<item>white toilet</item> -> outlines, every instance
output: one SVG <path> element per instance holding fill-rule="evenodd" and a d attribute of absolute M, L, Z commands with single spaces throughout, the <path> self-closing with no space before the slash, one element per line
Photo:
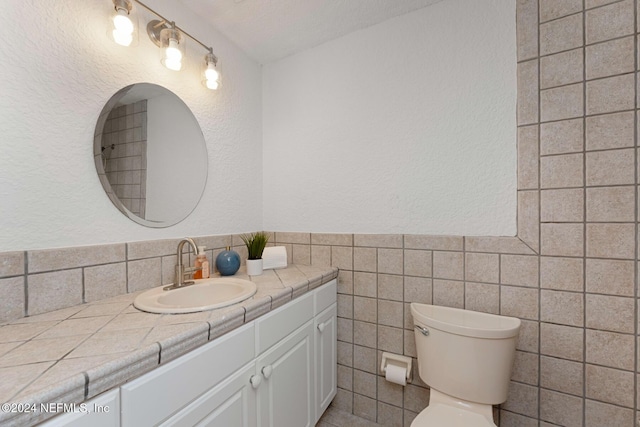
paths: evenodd
<path fill-rule="evenodd" d="M 506 402 L 517 337 L 521 323 L 520 319 L 460 309 L 425 304 L 411 303 L 411 312 L 414 320 L 416 345 L 420 378 L 431 388 L 429 406 L 417 415 L 410 427 L 496 427 L 493 418 L 492 405 Z"/>

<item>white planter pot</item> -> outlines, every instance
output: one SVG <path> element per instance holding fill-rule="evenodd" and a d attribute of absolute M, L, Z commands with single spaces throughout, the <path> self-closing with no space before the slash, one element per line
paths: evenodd
<path fill-rule="evenodd" d="M 254 260 L 247 260 L 246 262 L 246 266 L 247 274 L 251 276 L 255 276 L 260 275 L 263 273 L 263 259 L 258 259 Z"/>

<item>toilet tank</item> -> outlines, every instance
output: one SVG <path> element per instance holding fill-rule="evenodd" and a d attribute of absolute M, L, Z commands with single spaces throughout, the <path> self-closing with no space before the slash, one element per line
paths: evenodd
<path fill-rule="evenodd" d="M 511 372 L 514 359 L 516 342 L 520 326 L 520 319 L 454 308 L 415 303 L 411 303 L 411 312 L 414 320 L 416 345 L 420 378 L 432 388 L 457 398 L 484 404 L 498 404 L 506 401 Z M 428 335 L 423 334 L 420 328 L 426 328 Z"/>

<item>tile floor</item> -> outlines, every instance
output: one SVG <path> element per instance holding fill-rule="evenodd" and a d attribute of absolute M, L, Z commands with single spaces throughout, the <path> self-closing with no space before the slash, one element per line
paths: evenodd
<path fill-rule="evenodd" d="M 315 427 L 380 427 L 381 425 L 356 416 L 350 413 L 343 411 L 332 406 L 330 405 L 318 422 Z"/>

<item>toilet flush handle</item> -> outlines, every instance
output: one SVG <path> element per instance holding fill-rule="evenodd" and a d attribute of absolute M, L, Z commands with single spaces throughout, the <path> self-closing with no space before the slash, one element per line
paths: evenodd
<path fill-rule="evenodd" d="M 427 328 L 419 326 L 420 325 L 415 325 L 415 328 L 419 330 L 424 336 L 429 336 L 429 330 Z"/>

